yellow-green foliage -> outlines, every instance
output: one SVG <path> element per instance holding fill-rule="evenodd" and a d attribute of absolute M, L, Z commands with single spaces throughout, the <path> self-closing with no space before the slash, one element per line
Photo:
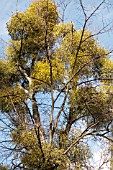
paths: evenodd
<path fill-rule="evenodd" d="M 16 145 L 18 153 L 16 155 L 25 166 L 26 170 L 50 170 L 55 164 L 59 164 L 57 170 L 64 170 L 69 168 L 69 164 L 75 164 L 77 169 L 83 169 L 84 157 L 88 159 L 90 156 L 86 145 L 77 145 L 65 155 L 62 153 L 81 135 L 81 131 L 77 131 L 76 126 L 73 126 L 76 130 L 76 134 L 70 135 L 71 128 L 74 123 L 80 119 L 80 124 L 84 119 L 88 125 L 97 121 L 106 123 L 110 119 L 107 113 L 110 100 L 110 96 L 104 92 L 112 90 L 108 85 L 113 82 L 110 80 L 106 80 L 106 78 L 112 78 L 113 66 L 113 62 L 109 60 L 108 51 L 99 45 L 93 34 L 87 30 L 76 30 L 71 22 L 65 24 L 63 23 L 58 23 L 58 16 L 57 7 L 52 0 L 38 0 L 30 5 L 30 7 L 24 12 L 18 12 L 12 16 L 7 26 L 9 34 L 12 37 L 6 50 L 7 61 L 0 60 L 0 109 L 3 112 L 7 112 L 12 124 L 15 128 L 11 133 L 11 137 L 13 140 L 13 145 Z M 40 146 L 40 143 L 35 134 L 35 130 L 39 126 L 40 135 L 45 129 L 46 124 L 46 134 L 41 136 L 46 138 L 44 142 L 41 141 L 45 159 L 45 163 L 44 161 Z M 53 130 L 53 143 L 49 142 L 49 135 L 50 129 Z M 50 116 L 46 123 L 40 122 L 40 119 L 47 119 L 46 116 Z M 44 100 L 40 92 L 41 90 L 45 92 Z M 102 89 L 95 87 L 97 85 L 103 85 Z M 60 126 L 63 121 L 63 128 Z M 48 111 L 52 108 L 51 112 Z"/>
<path fill-rule="evenodd" d="M 34 79 L 34 84 L 35 84 L 37 88 L 37 85 L 39 89 L 42 88 L 49 86 L 47 87 L 49 87 L 51 83 L 51 76 L 52 78 L 52 82 L 53 80 L 54 87 L 58 85 L 59 83 L 63 83 L 65 74 L 65 68 L 63 63 L 61 63 L 61 61 L 58 58 L 51 60 L 52 67 L 50 64 L 47 60 L 45 61 L 41 61 L 39 62 L 35 65 L 32 77 L 34 77 L 35 81 Z M 50 69 L 52 69 L 52 75 L 49 73 L 51 72 Z"/>
<path fill-rule="evenodd" d="M 8 30 L 13 40 L 17 40 L 17 41 L 21 40 L 22 42 L 22 48 L 26 54 L 26 49 L 31 51 L 44 48 L 45 42 L 46 30 L 48 34 L 48 36 L 49 42 L 47 43 L 51 44 L 51 36 L 53 28 L 57 21 L 58 15 L 56 8 L 56 6 L 51 0 L 47 1 L 43 1 L 43 0 L 31 4 L 31 6 L 23 13 L 18 13 L 12 16 L 11 20 L 8 23 Z M 13 42 L 12 43 L 13 45 Z"/>
<path fill-rule="evenodd" d="M 4 76 L 8 76 L 15 72 L 15 67 L 11 65 L 11 63 L 9 61 L 3 60 L 0 59 L 0 78 L 2 79 L 3 78 L 4 80 Z"/>
<path fill-rule="evenodd" d="M 107 106 L 109 101 L 108 94 L 106 94 L 104 90 L 99 89 L 99 91 L 94 88 L 90 86 L 86 86 L 86 87 L 77 88 L 76 90 L 71 91 L 70 96 L 70 104 L 72 109 L 73 107 L 74 113 L 73 113 L 75 116 L 80 115 L 89 116 L 87 117 L 85 118 L 90 121 L 89 122 L 90 124 L 92 120 L 92 118 L 90 120 L 90 117 L 93 117 L 96 121 L 103 121 L 107 122 L 109 120 L 110 116 L 105 114 L 108 112 L 108 108 Z M 89 120 L 88 118 L 89 117 Z"/>
<path fill-rule="evenodd" d="M 33 168 L 38 170 L 38 167 L 41 170 L 41 166 L 42 168 L 42 170 L 45 169 L 49 170 L 54 164 L 59 164 L 58 170 L 63 169 L 61 170 L 65 170 L 66 167 L 68 163 L 68 160 L 66 160 L 66 156 L 62 154 L 64 150 L 63 149 L 59 149 L 53 145 L 47 144 L 43 144 L 43 150 L 45 158 L 45 162 L 43 162 L 43 158 L 37 141 L 36 134 L 35 134 L 33 129 L 25 130 L 24 131 L 24 127 L 20 126 L 20 128 L 16 130 L 13 130 L 11 136 L 14 142 L 14 143 L 18 144 L 18 147 L 20 150 L 22 146 L 24 154 L 21 155 L 21 159 L 22 163 L 24 163 L 28 169 Z M 18 154 L 17 157 L 19 156 Z"/>
<path fill-rule="evenodd" d="M 72 23 L 63 24 L 65 23 L 61 24 L 59 24 L 55 26 L 53 32 L 54 30 L 53 34 L 54 32 L 54 37 L 55 39 L 59 38 L 63 38 L 62 37 L 67 35 L 68 33 L 72 32 Z"/>
<path fill-rule="evenodd" d="M 58 53 L 62 55 L 62 59 L 63 58 L 68 62 L 70 62 L 70 71 L 73 67 L 73 63 L 74 65 L 75 60 L 77 60 L 76 62 L 76 66 L 74 70 L 77 71 L 86 63 L 89 61 L 89 65 L 88 63 L 87 66 L 82 69 L 83 74 L 90 74 L 91 70 L 90 71 L 90 67 L 94 67 L 93 66 L 94 59 L 96 63 L 96 57 L 100 57 L 101 59 L 102 60 L 105 55 L 106 58 L 106 50 L 103 48 L 99 48 L 97 44 L 97 42 L 93 37 L 90 31 L 85 31 L 82 39 L 82 43 L 81 44 L 79 48 L 79 46 L 80 41 L 82 33 L 82 31 L 80 30 L 78 31 L 74 31 L 72 36 L 72 32 L 71 31 L 67 32 L 67 33 L 64 37 L 60 48 L 58 49 Z M 79 51 L 78 52 L 78 47 L 79 49 L 80 47 Z"/>
<path fill-rule="evenodd" d="M 12 112 L 10 111 L 14 109 L 14 105 L 15 107 L 18 106 L 18 108 L 17 109 L 22 111 L 21 106 L 22 108 L 22 104 L 23 102 L 26 98 L 24 91 L 17 87 L 15 88 L 9 87 L 9 88 L 4 86 L 5 87 L 0 90 L 0 108 L 4 113 L 4 111 L 7 112 Z M 19 108 L 19 106 L 21 107 Z"/>

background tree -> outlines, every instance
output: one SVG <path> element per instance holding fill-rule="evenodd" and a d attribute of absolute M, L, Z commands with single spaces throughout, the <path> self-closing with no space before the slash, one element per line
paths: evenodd
<path fill-rule="evenodd" d="M 91 156 L 89 141 L 90 138 L 99 139 L 103 137 L 111 142 L 110 134 L 113 116 L 112 109 L 112 79 L 113 63 L 110 59 L 110 54 L 111 52 L 100 46 L 95 38 L 95 34 L 86 29 L 90 19 L 106 1 L 103 1 L 97 6 L 91 14 L 87 15 L 85 9 L 81 0 L 79 2 L 85 18 L 84 22 L 83 29 L 77 30 L 72 22 L 66 23 L 62 23 L 57 10 L 57 6 L 52 0 L 38 0 L 40 1 L 33 2 L 25 12 L 18 12 L 14 15 L 11 18 L 7 25 L 8 31 L 11 38 L 6 50 L 7 60 L 0 60 L 0 108 L 3 114 L 7 119 L 5 123 L 8 129 L 8 133 L 10 136 L 4 141 L 2 141 L 2 151 L 7 150 L 13 154 L 11 159 L 11 169 L 46 170 L 61 169 L 78 169 L 91 168 L 89 160 Z M 105 27 L 100 30 L 104 31 Z M 101 33 L 99 30 L 97 34 Z M 9 144 L 3 145 L 8 142 Z"/>

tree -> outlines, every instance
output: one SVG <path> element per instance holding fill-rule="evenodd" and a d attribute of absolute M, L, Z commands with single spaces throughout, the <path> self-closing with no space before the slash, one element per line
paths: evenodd
<path fill-rule="evenodd" d="M 90 146 L 87 139 L 92 138 L 100 139 L 102 137 L 110 141 L 113 141 L 110 137 L 111 126 L 113 117 L 112 108 L 112 79 L 113 63 L 110 59 L 110 54 L 111 52 L 100 46 L 95 38 L 95 34 L 86 29 L 87 24 L 89 20 L 105 1 L 99 4 L 89 16 L 87 16 L 82 1 L 79 1 L 85 17 L 85 22 L 82 30 L 77 30 L 72 22 L 66 23 L 60 22 L 57 6 L 52 0 L 38 0 L 40 1 L 33 2 L 25 12 L 18 12 L 12 16 L 7 25 L 8 31 L 11 38 L 6 50 L 7 60 L 0 60 L 0 107 L 3 117 L 7 116 L 7 122 L 2 121 L 8 128 L 8 132 L 10 136 L 5 141 L 10 143 L 4 148 L 14 154 L 13 155 L 11 167 L 13 169 L 39 170 L 68 169 L 77 169 L 92 168 L 89 164 L 89 158 L 91 158 Z"/>

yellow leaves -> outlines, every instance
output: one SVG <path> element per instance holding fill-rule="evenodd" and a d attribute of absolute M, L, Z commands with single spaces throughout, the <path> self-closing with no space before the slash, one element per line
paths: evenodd
<path fill-rule="evenodd" d="M 7 76 L 7 74 L 10 74 L 14 72 L 15 70 L 14 66 L 12 66 L 12 65 L 9 61 L 3 60 L 0 59 L 0 74 L 3 74 Z"/>
<path fill-rule="evenodd" d="M 52 45 L 54 40 L 53 39 L 53 29 L 56 23 L 57 23 L 58 15 L 55 3 L 54 3 L 50 0 L 48 1 L 44 0 L 40 0 L 40 1 L 32 3 L 28 9 L 24 12 L 23 13 L 19 12 L 12 16 L 10 20 L 7 25 L 9 33 L 12 39 L 10 42 L 9 46 L 7 48 L 6 52 L 9 59 L 13 58 L 12 59 L 12 61 L 18 62 L 18 58 L 21 57 L 22 64 L 25 63 L 26 65 L 28 61 L 33 53 L 37 54 L 41 51 L 45 50 L 46 46 L 46 41 L 51 48 Z"/>
<path fill-rule="evenodd" d="M 51 82 L 51 78 L 53 82 L 54 87 L 56 85 L 54 84 L 61 83 L 62 83 L 64 79 L 64 75 L 65 71 L 64 64 L 57 58 L 58 59 L 54 59 L 50 61 L 51 62 L 51 66 L 49 62 L 49 61 L 45 60 L 47 61 L 42 61 L 38 62 L 34 68 L 34 71 L 32 77 L 36 79 L 36 83 L 37 85 L 39 84 L 40 86 L 40 83 L 42 88 L 47 86 L 49 84 L 50 86 Z M 52 74 L 51 72 L 52 69 Z"/>
<path fill-rule="evenodd" d="M 27 123 L 26 125 L 24 124 L 20 124 L 22 125 L 18 126 L 18 128 L 12 131 L 11 136 L 11 137 L 15 143 L 17 143 L 26 148 L 27 148 L 27 149 L 29 153 L 31 152 L 33 154 L 37 153 L 37 151 L 39 152 L 40 150 L 37 139 L 36 133 L 35 133 L 33 125 L 31 126 L 30 127 Z M 44 145 L 43 147 L 45 147 Z"/>
<path fill-rule="evenodd" d="M 6 54 L 8 59 L 11 60 L 15 58 L 16 59 L 19 54 L 21 46 L 21 41 L 17 41 L 11 40 L 9 41 L 10 45 L 6 48 Z"/>
<path fill-rule="evenodd" d="M 21 90 L 18 88 L 13 87 L 12 89 L 12 87 L 8 87 L 6 83 L 6 88 L 4 84 L 4 86 L 0 91 L 0 107 L 2 111 L 8 112 L 12 110 L 13 108 L 14 110 L 14 106 L 18 106 L 21 105 L 22 101 L 26 99 L 25 93 Z"/>
<path fill-rule="evenodd" d="M 58 52 L 62 54 L 69 63 L 70 65 L 70 69 L 72 68 L 75 61 L 76 59 L 77 61 L 75 69 L 77 70 L 78 69 L 84 64 L 88 61 L 89 61 L 92 56 L 93 55 L 95 50 L 96 42 L 91 36 L 91 33 L 87 31 L 85 31 L 83 36 L 82 38 L 81 45 L 80 42 L 82 34 L 82 31 L 78 30 L 77 32 L 75 29 L 72 35 L 72 31 L 71 29 L 72 25 L 70 22 L 69 25 L 70 28 L 65 35 L 62 41 L 62 43 L 59 49 L 58 48 Z M 63 27 L 64 31 L 66 30 Z"/>
<path fill-rule="evenodd" d="M 34 72 L 36 73 L 36 77 L 39 79 L 43 80 L 47 80 L 47 83 L 50 78 L 48 77 L 50 77 L 50 73 L 49 64 L 46 62 L 38 62 L 38 63 L 35 67 L 35 71 Z"/>
<path fill-rule="evenodd" d="M 29 167 L 29 169 L 37 167 L 37 169 L 41 162 L 42 163 L 43 163 L 43 169 L 50 169 L 48 168 L 54 165 L 52 164 L 58 163 L 60 168 L 60 169 L 65 170 L 66 166 L 68 160 L 66 160 L 66 156 L 62 154 L 64 153 L 64 151 L 63 149 L 59 149 L 53 144 L 51 145 L 48 143 L 42 145 L 43 150 L 45 159 L 45 162 L 43 162 L 41 150 L 40 151 L 40 146 L 37 141 L 36 135 L 35 134 L 34 129 L 28 127 L 28 129 L 23 129 L 25 128 L 21 126 L 17 129 L 12 131 L 11 135 L 11 139 L 12 137 L 14 143 L 18 144 L 18 147 L 21 146 L 27 154 L 22 154 L 22 156 L 21 158 L 23 163 L 26 164 L 27 167 Z"/>
<path fill-rule="evenodd" d="M 106 72 L 107 71 L 108 72 L 113 71 L 113 62 L 110 60 L 104 59 L 103 66 L 105 67 L 101 68 L 103 69 L 101 70 Z"/>
<path fill-rule="evenodd" d="M 98 45 L 96 48 L 97 48 L 97 55 L 104 57 L 102 56 L 106 56 L 108 60 L 108 57 L 109 51 L 103 47 L 102 47 Z"/>
<path fill-rule="evenodd" d="M 48 28 L 47 28 L 49 31 L 53 31 L 52 30 L 57 21 L 58 15 L 56 8 L 56 5 L 51 1 L 38 1 L 40 2 L 35 2 L 31 4 L 29 8 L 23 13 L 16 13 L 16 15 L 13 15 L 11 19 L 8 23 L 8 29 L 9 33 L 13 39 L 20 39 L 24 37 L 22 36 L 29 38 L 27 37 L 32 35 L 30 34 L 35 34 L 35 36 L 39 36 L 41 37 L 42 35 L 44 39 L 43 33 L 41 36 L 42 31 L 44 33 L 46 29 L 46 23 L 47 25 L 48 23 Z"/>
<path fill-rule="evenodd" d="M 57 38 L 61 38 L 59 37 L 63 36 L 61 37 L 65 36 L 72 31 L 72 22 L 71 24 L 70 22 L 66 24 L 62 23 L 64 24 L 59 24 L 55 26 L 53 31 L 55 32 L 53 32 L 55 39 Z"/>
<path fill-rule="evenodd" d="M 7 26 L 9 34 L 10 35 L 12 39 L 16 40 L 16 39 L 20 40 L 21 38 L 22 32 L 25 26 L 24 20 L 25 22 L 24 18 L 25 20 L 25 16 L 24 13 L 17 13 L 15 16 L 14 14 L 8 23 Z"/>
<path fill-rule="evenodd" d="M 35 2 L 30 5 L 30 6 L 26 11 L 26 13 L 34 14 L 34 13 L 40 16 L 41 18 L 45 19 L 49 20 L 47 21 L 55 24 L 57 19 L 58 15 L 55 3 L 54 4 L 51 0 L 45 1 L 46 0 L 41 0 L 36 2 Z"/>
<path fill-rule="evenodd" d="M 101 82 L 105 85 L 106 85 L 110 86 L 108 85 L 112 86 L 113 80 L 113 62 L 112 61 L 107 59 L 103 59 L 103 63 L 102 61 L 103 65 L 103 68 L 102 66 L 101 71 L 102 72 L 101 77 L 102 81 Z M 111 87 L 110 88 L 111 90 Z"/>

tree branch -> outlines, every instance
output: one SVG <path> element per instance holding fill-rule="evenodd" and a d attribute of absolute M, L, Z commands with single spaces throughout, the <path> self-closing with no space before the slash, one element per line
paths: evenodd
<path fill-rule="evenodd" d="M 85 129 L 81 134 L 75 141 L 75 142 L 72 143 L 63 154 L 67 154 L 69 151 L 70 150 L 84 137 L 88 135 L 91 135 L 92 133 L 93 132 L 86 133 L 88 130 L 96 126 L 99 122 L 98 122 L 94 124 L 92 124 Z"/>

